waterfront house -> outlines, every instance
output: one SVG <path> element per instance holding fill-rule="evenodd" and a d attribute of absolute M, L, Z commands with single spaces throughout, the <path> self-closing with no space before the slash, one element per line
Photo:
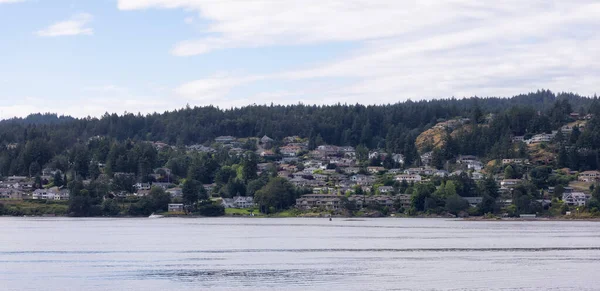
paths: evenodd
<path fill-rule="evenodd" d="M 172 204 L 168 204 L 168 212 L 183 212 L 184 210 L 184 205 L 179 203 L 174 203 Z"/>
<path fill-rule="evenodd" d="M 317 207 L 322 207 L 328 210 L 336 210 L 340 208 L 340 203 L 341 201 L 340 196 L 333 194 L 307 194 L 302 196 L 296 200 L 296 207 L 300 209 L 306 209 L 306 210 Z"/>

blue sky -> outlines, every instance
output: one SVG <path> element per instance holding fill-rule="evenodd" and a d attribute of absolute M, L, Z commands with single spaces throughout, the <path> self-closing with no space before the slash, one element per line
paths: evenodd
<path fill-rule="evenodd" d="M 595 95 L 600 79 L 600 33 L 600 3 L 591 0 L 563 1 L 499 1 L 443 0 L 406 1 L 374 0 L 109 0 L 84 1 L 0 0 L 0 104 L 1 118 L 26 115 L 33 112 L 53 112 L 81 117 L 101 115 L 105 112 L 161 112 L 189 105 L 214 105 L 224 108 L 254 104 L 316 104 L 347 103 L 380 104 L 419 99 L 474 96 L 509 96 L 542 88 Z"/>

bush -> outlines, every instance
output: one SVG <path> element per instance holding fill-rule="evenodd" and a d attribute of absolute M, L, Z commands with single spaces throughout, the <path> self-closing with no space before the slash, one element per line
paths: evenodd
<path fill-rule="evenodd" d="M 206 202 L 201 204 L 200 204 L 197 209 L 198 214 L 205 216 L 212 217 L 221 216 L 225 215 L 225 210 L 223 206 L 210 202 Z"/>

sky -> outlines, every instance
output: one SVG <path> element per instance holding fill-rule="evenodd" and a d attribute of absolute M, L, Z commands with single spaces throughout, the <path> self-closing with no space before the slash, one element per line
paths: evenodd
<path fill-rule="evenodd" d="M 78 117 L 99 116 L 105 113 L 143 113 L 162 112 L 184 107 L 213 105 L 222 108 L 238 107 L 251 104 L 332 104 L 337 103 L 384 104 L 423 99 L 480 96 L 510 96 L 542 89 L 573 92 L 588 96 L 596 94 L 600 83 L 600 2 L 589 0 L 554 1 L 550 0 L 506 0 L 502 1 L 458 0 L 96 0 L 0 0 L 0 118 L 20 117 L 39 112 L 50 112 Z"/>

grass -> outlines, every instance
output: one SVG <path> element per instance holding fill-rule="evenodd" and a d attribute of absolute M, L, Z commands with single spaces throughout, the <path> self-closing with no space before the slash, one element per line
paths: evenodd
<path fill-rule="evenodd" d="M 255 216 L 262 216 L 264 215 L 257 210 L 249 209 L 225 208 L 225 209 L 225 215 L 232 216 L 250 216 L 252 212 Z"/>
<path fill-rule="evenodd" d="M 589 187 L 594 183 L 583 182 L 579 181 L 573 181 L 569 183 L 569 185 L 571 188 L 572 186 L 575 191 L 579 191 L 589 193 L 590 191 Z"/>
<path fill-rule="evenodd" d="M 20 216 L 26 215 L 27 216 L 38 216 L 48 214 L 53 214 L 59 216 L 66 215 L 68 210 L 68 201 L 56 201 L 48 200 L 50 201 L 40 200 L 0 200 L 0 204 L 2 205 L 0 212 L 5 215 Z"/>

